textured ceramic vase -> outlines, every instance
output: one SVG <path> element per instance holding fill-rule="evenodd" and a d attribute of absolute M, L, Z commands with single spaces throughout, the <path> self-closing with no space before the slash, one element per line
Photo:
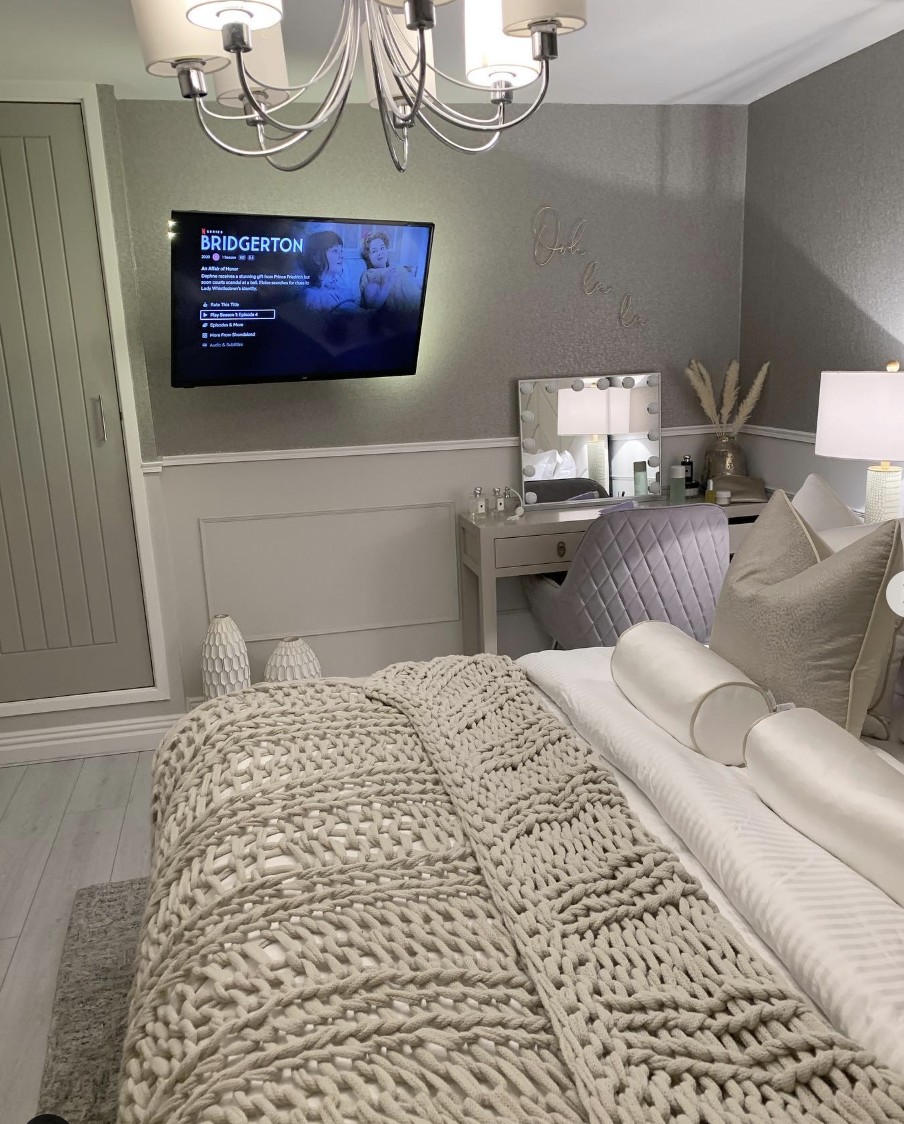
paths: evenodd
<path fill-rule="evenodd" d="M 265 680 L 269 682 L 289 682 L 322 677 L 319 662 L 314 652 L 304 640 L 299 637 L 287 637 L 279 642 L 268 660 L 265 671 Z"/>
<path fill-rule="evenodd" d="M 729 435 L 725 435 L 716 438 L 714 442 L 705 451 L 701 476 L 701 482 L 705 485 L 710 480 L 721 476 L 732 475 L 747 476 L 747 465 L 745 453 L 734 437 Z"/>
<path fill-rule="evenodd" d="M 210 699 L 240 691 L 251 686 L 250 662 L 246 645 L 236 624 L 227 614 L 213 617 L 202 645 L 201 656 L 202 681 L 205 697 Z"/>

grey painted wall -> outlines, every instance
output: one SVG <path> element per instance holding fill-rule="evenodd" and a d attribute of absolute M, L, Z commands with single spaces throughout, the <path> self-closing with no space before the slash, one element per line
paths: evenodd
<path fill-rule="evenodd" d="M 519 378 L 602 371 L 663 369 L 665 425 L 702 421 L 680 373 L 690 356 L 700 356 L 720 371 L 738 350 L 747 110 L 737 107 L 548 107 L 489 156 L 467 158 L 453 154 L 424 135 L 414 137 L 412 169 L 401 177 L 390 167 L 374 111 L 352 107 L 327 152 L 309 171 L 285 176 L 257 163 L 223 155 L 201 137 L 189 106 L 173 102 L 120 102 L 118 124 L 149 394 L 138 401 L 152 412 L 152 426 L 144 425 L 146 451 L 167 454 L 491 437 L 516 434 L 515 383 Z M 166 220 L 172 208 L 435 221 L 436 233 L 419 372 L 411 378 L 173 391 L 169 385 L 169 282 Z M 541 270 L 532 261 L 531 218 L 542 203 L 556 207 L 568 227 L 585 217 L 584 257 L 558 258 Z M 600 278 L 616 287 L 612 298 L 588 297 L 579 288 L 583 267 L 598 258 Z M 618 324 L 618 296 L 629 291 L 648 323 L 628 330 Z"/>
<path fill-rule="evenodd" d="M 750 369 L 771 358 L 774 370 L 755 420 L 760 424 L 813 431 L 816 424 L 819 376 L 823 369 L 876 369 L 895 356 L 904 359 L 904 192 L 901 185 L 901 156 L 904 146 L 904 35 L 897 35 L 769 96 L 750 107 L 743 285 L 741 361 Z"/>

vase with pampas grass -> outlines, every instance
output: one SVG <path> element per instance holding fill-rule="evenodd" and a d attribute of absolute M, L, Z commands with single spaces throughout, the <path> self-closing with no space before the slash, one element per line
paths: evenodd
<path fill-rule="evenodd" d="M 707 369 L 698 360 L 691 360 L 685 372 L 699 400 L 704 413 L 715 428 L 716 439 L 705 451 L 701 477 L 703 482 L 725 475 L 747 475 L 746 456 L 736 439 L 753 412 L 760 398 L 770 367 L 769 361 L 762 366 L 746 395 L 740 402 L 740 368 L 737 360 L 732 361 L 727 371 L 722 390 L 721 404 L 717 404 L 712 379 Z"/>

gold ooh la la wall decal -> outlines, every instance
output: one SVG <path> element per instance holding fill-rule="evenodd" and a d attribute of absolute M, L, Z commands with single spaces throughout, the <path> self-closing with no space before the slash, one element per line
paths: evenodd
<path fill-rule="evenodd" d="M 587 252 L 582 243 L 587 227 L 587 219 L 580 219 L 565 238 L 557 211 L 551 205 L 544 205 L 535 212 L 532 225 L 534 262 L 541 268 L 548 266 L 556 257 L 584 257 Z M 590 260 L 585 267 L 580 278 L 580 292 L 589 297 L 608 297 L 614 295 L 614 286 L 603 282 L 599 277 L 599 260 Z M 626 292 L 618 302 L 618 321 L 622 328 L 628 329 L 645 326 L 648 321 L 635 310 L 633 295 Z"/>

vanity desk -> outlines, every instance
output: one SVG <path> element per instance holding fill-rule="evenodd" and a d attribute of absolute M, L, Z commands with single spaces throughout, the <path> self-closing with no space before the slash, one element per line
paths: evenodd
<path fill-rule="evenodd" d="M 520 519 L 473 522 L 467 514 L 459 515 L 457 529 L 465 654 L 495 653 L 497 649 L 497 601 L 496 584 L 498 579 L 567 571 L 584 534 L 607 505 L 568 508 L 529 510 Z M 724 508 L 730 523 L 730 550 L 734 552 L 765 506 L 761 503 L 737 503 Z M 642 506 L 659 507 L 668 506 L 668 499 L 647 500 Z M 691 499 L 688 504 L 703 503 L 703 499 Z"/>

